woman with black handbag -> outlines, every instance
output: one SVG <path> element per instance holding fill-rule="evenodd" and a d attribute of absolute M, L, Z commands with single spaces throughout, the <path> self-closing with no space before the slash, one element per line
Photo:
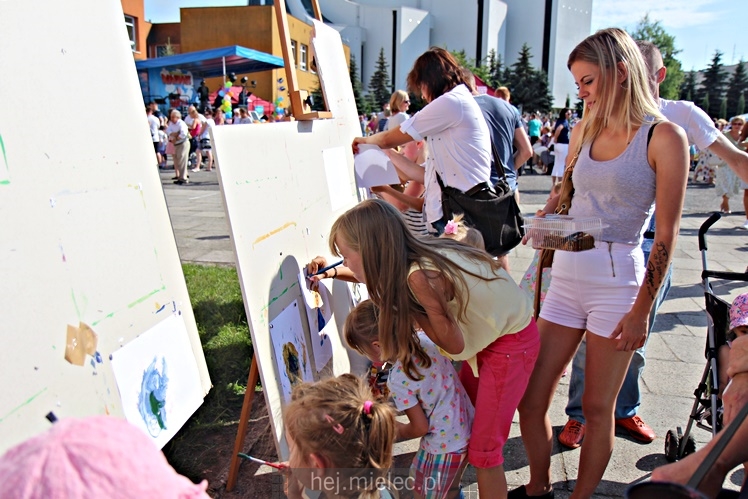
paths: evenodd
<path fill-rule="evenodd" d="M 359 144 L 372 144 L 384 149 L 396 147 L 413 140 L 427 140 L 430 153 L 425 169 L 415 168 L 402 172 L 406 177 L 425 184 L 424 209 L 426 221 L 432 224 L 440 234 L 446 223 L 442 206 L 441 193 L 437 180 L 437 173 L 445 184 L 466 193 L 480 184 L 488 184 L 490 176 L 491 146 L 488 126 L 465 81 L 463 69 L 449 52 L 441 48 L 433 47 L 417 58 L 407 78 L 407 83 L 410 91 L 421 95 L 428 104 L 419 112 L 395 128 L 366 137 L 356 137 L 353 142 L 353 151 L 357 154 Z"/>

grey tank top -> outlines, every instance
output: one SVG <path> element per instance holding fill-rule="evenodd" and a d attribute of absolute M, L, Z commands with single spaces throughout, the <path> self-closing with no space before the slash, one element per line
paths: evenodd
<path fill-rule="evenodd" d="M 655 173 L 648 161 L 647 154 L 647 139 L 651 123 L 646 123 L 640 127 L 633 139 L 621 155 L 614 159 L 606 161 L 595 161 L 590 156 L 590 143 L 583 146 L 573 172 L 573 182 L 575 190 L 569 215 L 576 217 L 599 217 L 607 227 L 602 230 L 602 241 L 636 245 L 640 245 L 654 208 L 655 192 Z"/>

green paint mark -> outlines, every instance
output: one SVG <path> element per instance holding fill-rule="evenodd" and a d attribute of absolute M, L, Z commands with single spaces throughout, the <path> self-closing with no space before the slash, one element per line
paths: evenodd
<path fill-rule="evenodd" d="M 160 292 L 161 291 L 165 290 L 165 285 L 162 287 L 152 291 L 144 296 L 127 305 L 127 308 L 132 308 L 146 300 L 152 296 Z"/>
<path fill-rule="evenodd" d="M 263 311 L 267 310 L 270 306 L 271 305 L 284 295 L 291 289 L 295 287 L 295 286 L 299 283 L 295 282 L 286 288 L 277 296 L 271 299 L 269 303 L 261 309 Z"/>
<path fill-rule="evenodd" d="M 29 404 L 49 388 L 46 387 L 41 390 L 32 396 L 24 402 L 11 410 L 0 418 L 0 423 L 1 423 L 16 412 Z"/>
<path fill-rule="evenodd" d="M 10 183 L 10 181 L 8 180 L 2 180 L 1 182 L 0 180 L 0 185 L 9 185 Z"/>
<path fill-rule="evenodd" d="M 0 150 L 2 153 L 2 155 L 6 171 L 10 171 L 9 170 L 4 142 L 3 143 L 2 135 L 0 135 Z M 0 181 L 0 185 L 9 185 L 10 181 L 6 179 Z"/>
<path fill-rule="evenodd" d="M 77 301 L 76 296 L 74 289 L 71 289 L 71 295 L 72 299 L 76 312 L 79 322 L 81 319 L 81 315 L 79 306 Z"/>
<path fill-rule="evenodd" d="M 91 326 L 95 326 L 102 322 L 102 321 L 106 319 L 111 318 L 115 315 L 115 312 L 111 312 L 102 318 L 96 321 L 92 322 Z"/>
<path fill-rule="evenodd" d="M 279 266 L 279 275 L 281 282 L 283 279 L 283 275 L 282 266 L 282 262 Z"/>

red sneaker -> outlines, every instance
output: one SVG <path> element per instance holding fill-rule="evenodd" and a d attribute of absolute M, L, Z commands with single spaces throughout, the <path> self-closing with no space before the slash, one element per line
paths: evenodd
<path fill-rule="evenodd" d="M 633 439 L 645 443 L 650 443 L 655 440 L 655 434 L 652 428 L 648 425 L 637 415 L 629 418 L 619 419 L 615 420 L 616 426 L 626 430 Z"/>
<path fill-rule="evenodd" d="M 567 447 L 574 449 L 580 447 L 584 437 L 585 425 L 573 419 L 569 419 L 559 435 L 558 439 L 561 444 Z"/>

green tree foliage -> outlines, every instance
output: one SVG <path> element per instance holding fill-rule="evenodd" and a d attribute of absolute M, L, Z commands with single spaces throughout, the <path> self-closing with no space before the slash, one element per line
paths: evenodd
<path fill-rule="evenodd" d="M 582 99 L 578 99 L 575 104 L 574 108 L 576 112 L 578 117 L 580 118 L 583 116 L 584 106 L 584 102 Z"/>
<path fill-rule="evenodd" d="M 696 71 L 687 71 L 685 75 L 684 79 L 680 87 L 679 99 L 693 102 L 696 96 Z"/>
<path fill-rule="evenodd" d="M 491 49 L 487 57 L 486 68 L 488 75 L 486 82 L 488 84 L 493 88 L 497 88 L 502 85 L 501 75 L 503 67 L 502 59 L 500 55 L 497 55 L 494 49 Z"/>
<path fill-rule="evenodd" d="M 366 105 L 366 102 L 362 94 L 362 85 L 358 75 L 358 70 L 355 57 L 351 54 L 349 69 L 349 75 L 352 87 L 358 114 L 362 114 L 366 115 L 369 111 Z"/>
<path fill-rule="evenodd" d="M 745 95 L 748 90 L 748 75 L 745 68 L 744 61 L 741 59 L 735 69 L 728 85 L 726 97 L 727 101 L 727 116 L 731 117 L 743 113 L 745 105 Z M 743 109 L 739 110 L 739 103 L 742 96 L 743 100 Z"/>
<path fill-rule="evenodd" d="M 699 104 L 698 104 L 702 109 L 706 111 L 710 106 L 710 101 L 709 92 L 705 92 L 702 97 Z"/>
<path fill-rule="evenodd" d="M 740 98 L 739 98 L 735 115 L 740 115 L 744 114 L 745 110 L 745 95 L 741 93 Z"/>
<path fill-rule="evenodd" d="M 682 81 L 684 77 L 680 61 L 675 56 L 682 51 L 675 48 L 675 37 L 667 33 L 661 25 L 659 21 L 653 21 L 649 18 L 649 14 L 646 14 L 639 22 L 631 35 L 635 40 L 643 40 L 650 41 L 658 47 L 662 55 L 664 65 L 667 69 L 667 73 L 665 81 L 659 87 L 659 96 L 666 99 L 677 99 L 679 95 Z M 652 68 L 655 70 L 659 68 Z"/>
<path fill-rule="evenodd" d="M 719 112 L 719 107 L 723 96 L 724 96 L 727 84 L 726 71 L 725 73 L 721 59 L 723 54 L 720 50 L 716 50 L 710 65 L 703 73 L 704 77 L 697 91 L 697 97 L 700 107 L 712 117 L 717 116 Z M 704 106 L 704 96 L 708 94 L 707 107 Z"/>
<path fill-rule="evenodd" d="M 381 110 L 382 106 L 390 99 L 392 92 L 388 70 L 388 65 L 383 46 L 380 51 L 375 70 L 369 83 L 370 101 L 374 110 Z"/>
<path fill-rule="evenodd" d="M 551 109 L 553 100 L 550 93 L 547 75 L 541 70 L 536 70 L 529 61 L 532 57 L 528 44 L 523 44 L 516 62 L 511 65 L 511 70 L 506 81 L 512 95 L 511 100 L 514 105 L 526 112 L 532 112 L 537 111 L 546 112 Z"/>
<path fill-rule="evenodd" d="M 718 117 L 724 119 L 728 118 L 727 117 L 727 101 L 726 97 L 723 97 L 720 102 L 720 105 Z"/>

